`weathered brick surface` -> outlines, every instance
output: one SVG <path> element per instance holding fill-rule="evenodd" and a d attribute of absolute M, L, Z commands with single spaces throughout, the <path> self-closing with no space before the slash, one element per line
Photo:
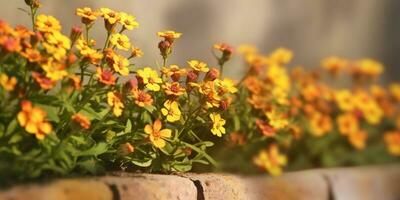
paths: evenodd
<path fill-rule="evenodd" d="M 278 177 L 270 177 L 264 176 L 248 177 L 244 178 L 244 182 L 246 186 L 246 192 L 248 199 L 271 200 L 328 200 L 329 194 L 329 189 L 327 184 L 323 177 L 319 174 L 314 173 L 311 171 L 306 171 L 302 172 L 288 173 Z"/>
<path fill-rule="evenodd" d="M 120 173 L 113 176 L 108 176 L 100 178 L 97 180 L 104 182 L 112 188 L 117 189 L 117 195 L 115 190 L 114 195 L 123 200 L 127 199 L 148 200 L 193 200 L 197 200 L 197 191 L 195 186 L 191 180 L 177 176 L 171 175 L 143 174 L 138 174 Z"/>
<path fill-rule="evenodd" d="M 58 180 L 45 184 L 34 184 L 22 186 L 16 186 L 7 190 L 0 191 L 0 200 L 85 200 L 124 200 L 128 199 L 151 200 L 159 199 L 164 200 L 174 199 L 189 200 L 201 199 L 258 200 L 333 200 L 395 200 L 400 199 L 400 165 L 392 165 L 390 166 L 345 168 L 335 169 L 311 170 L 283 174 L 279 177 L 269 177 L 265 175 L 255 176 L 240 176 L 224 174 L 193 174 L 193 173 L 174 175 L 141 174 L 121 173 L 100 177 Z"/>
<path fill-rule="evenodd" d="M 327 181 L 331 188 L 332 194 L 332 199 L 339 200 L 400 200 L 400 165 L 391 165 L 393 166 L 378 167 L 374 166 L 368 167 L 353 168 L 331 169 L 321 170 L 320 173 L 326 177 Z"/>
<path fill-rule="evenodd" d="M 0 200 L 112 200 L 113 198 L 112 192 L 109 187 L 105 184 L 94 180 L 80 179 L 73 179 L 69 180 L 63 180 L 52 182 L 48 184 L 42 185 L 31 185 L 15 187 L 14 188 L 4 192 L 0 192 Z"/>

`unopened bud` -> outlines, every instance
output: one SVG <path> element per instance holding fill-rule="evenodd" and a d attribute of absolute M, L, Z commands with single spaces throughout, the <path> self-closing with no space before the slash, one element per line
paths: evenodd
<path fill-rule="evenodd" d="M 75 43 L 76 39 L 77 41 L 81 35 L 83 30 L 81 30 L 83 29 L 77 26 L 73 26 L 75 27 L 72 27 L 70 35 L 70 40 L 71 38 L 72 43 Z"/>
<path fill-rule="evenodd" d="M 126 142 L 127 143 L 121 144 L 119 145 L 117 153 L 119 154 L 117 155 L 124 156 L 125 156 L 133 152 L 134 152 L 134 148 L 130 143 Z"/>
<path fill-rule="evenodd" d="M 172 50 L 171 47 L 172 46 L 170 42 L 164 40 L 164 41 L 159 42 L 158 47 L 160 50 L 161 55 L 165 58 L 166 57 L 170 54 Z"/>
<path fill-rule="evenodd" d="M 218 69 L 214 68 L 210 69 L 207 73 L 205 77 L 205 81 L 213 81 L 219 77 L 220 73 Z"/>
<path fill-rule="evenodd" d="M 195 82 L 197 80 L 198 76 L 196 72 L 192 70 L 190 70 L 187 75 L 187 82 Z"/>

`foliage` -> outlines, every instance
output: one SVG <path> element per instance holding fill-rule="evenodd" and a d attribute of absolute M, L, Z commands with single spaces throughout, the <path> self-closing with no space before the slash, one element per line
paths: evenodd
<path fill-rule="evenodd" d="M 206 63 L 198 60 L 188 60 L 186 69 L 167 62 L 176 42 L 183 34 L 173 31 L 165 31 L 156 33 L 161 39 L 158 45 L 162 59 L 159 72 L 149 67 L 139 67 L 134 64 L 135 59 L 142 57 L 144 52 L 132 44 L 124 32 L 136 29 L 139 25 L 134 16 L 106 8 L 95 10 L 88 8 L 78 8 L 76 14 L 81 17 L 82 27 L 72 27 L 69 38 L 61 33 L 62 28 L 58 20 L 48 15 L 36 15 L 40 4 L 37 0 L 26 0 L 33 25 L 32 31 L 22 25 L 12 28 L 6 22 L 0 21 L 0 178 L 15 180 L 48 176 L 79 174 L 99 174 L 109 170 L 121 170 L 159 172 L 218 170 L 256 172 L 258 167 L 274 175 L 279 175 L 287 164 L 289 169 L 379 163 L 393 161 L 400 155 L 400 118 L 396 117 L 400 100 L 400 84 L 391 84 L 388 90 L 374 83 L 383 70 L 382 65 L 374 60 L 366 59 L 352 61 L 334 57 L 325 59 L 322 64 L 324 71 L 293 68 L 290 72 L 285 66 L 292 60 L 292 51 L 281 48 L 266 56 L 261 54 L 252 46 L 241 46 L 238 50 L 244 56 L 249 72 L 238 82 L 223 77 L 223 69 L 235 51 L 227 44 L 217 44 L 213 46 L 219 69 L 210 67 Z M 348 73 L 353 80 L 351 89 L 335 89 L 324 82 L 324 78 L 336 79 L 340 73 Z M 100 17 L 104 20 L 106 39 L 100 46 L 90 36 L 91 29 Z M 193 164 L 211 165 L 211 168 L 203 168 Z"/>

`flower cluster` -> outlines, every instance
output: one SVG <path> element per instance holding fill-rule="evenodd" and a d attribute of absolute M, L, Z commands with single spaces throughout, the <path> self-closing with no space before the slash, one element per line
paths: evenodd
<path fill-rule="evenodd" d="M 107 170 L 136 170 L 155 172 L 189 171 L 195 163 L 208 165 L 229 171 L 265 170 L 272 175 L 280 175 L 286 166 L 289 170 L 310 167 L 367 164 L 392 161 L 398 159 L 400 154 L 400 84 L 392 84 L 386 88 L 377 84 L 377 80 L 384 70 L 383 65 L 372 59 L 351 60 L 335 57 L 325 58 L 318 69 L 296 67 L 288 68 L 293 56 L 291 50 L 280 48 L 267 55 L 262 55 L 254 46 L 244 45 L 236 49 L 225 43 L 213 44 L 213 54 L 216 60 L 215 65 L 196 59 L 189 59 L 183 63 L 168 63 L 168 59 L 174 55 L 174 48 L 183 34 L 170 30 L 158 32 L 155 36 L 160 38 L 158 45 L 162 61 L 162 66 L 139 66 L 134 62 L 144 54 L 128 36 L 127 32 L 138 28 L 139 24 L 134 16 L 107 8 L 94 9 L 87 7 L 76 9 L 76 15 L 80 17 L 81 25 L 71 28 L 69 36 L 64 35 L 60 22 L 51 15 L 36 14 L 41 5 L 38 0 L 25 0 L 31 11 L 32 30 L 22 26 L 12 27 L 4 21 L 0 21 L 0 118 L 0 174 L 2 180 L 74 173 L 101 173 Z M 248 70 L 241 80 L 235 81 L 224 76 L 223 70 L 236 52 L 243 55 Z M 104 25 L 105 42 L 95 41 L 89 33 L 99 24 Z M 352 81 L 351 85 L 333 86 L 327 84 L 326 79 L 338 79 L 346 74 Z M 199 171 L 205 171 L 213 168 L 197 166 Z"/>

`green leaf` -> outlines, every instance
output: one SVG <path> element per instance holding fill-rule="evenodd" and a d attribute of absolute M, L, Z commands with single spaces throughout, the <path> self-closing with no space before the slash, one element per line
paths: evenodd
<path fill-rule="evenodd" d="M 14 132 L 16 129 L 18 125 L 17 120 L 15 119 L 13 119 L 9 124 L 6 131 L 5 135 L 8 135 Z"/>
<path fill-rule="evenodd" d="M 80 153 L 78 154 L 81 156 L 97 156 L 106 152 L 107 152 L 108 148 L 108 144 L 104 142 L 99 142 L 101 143 L 98 143 L 89 149 L 85 151 L 83 151 Z"/>
<path fill-rule="evenodd" d="M 124 132 L 126 133 L 130 133 L 132 129 L 132 124 L 129 118 L 126 123 Z"/>
<path fill-rule="evenodd" d="M 133 160 L 135 159 L 131 160 L 132 163 L 140 167 L 149 167 L 152 163 L 152 159 L 144 160 L 146 161 L 138 160 Z"/>
<path fill-rule="evenodd" d="M 60 121 L 59 116 L 58 118 L 58 114 L 59 108 L 57 107 L 46 105 L 41 104 L 37 104 L 38 106 L 44 110 L 47 114 L 47 119 L 50 121 L 56 122 L 56 123 Z"/>
<path fill-rule="evenodd" d="M 181 142 L 186 146 L 189 147 L 193 150 L 202 155 L 204 155 L 204 156 L 212 165 L 217 166 L 218 166 L 218 163 L 210 156 L 203 150 L 195 146 L 185 142 Z"/>

